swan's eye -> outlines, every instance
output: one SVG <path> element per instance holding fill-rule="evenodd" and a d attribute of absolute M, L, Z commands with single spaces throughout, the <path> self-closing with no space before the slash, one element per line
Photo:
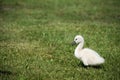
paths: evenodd
<path fill-rule="evenodd" d="M 75 40 L 77 40 L 76 38 Z"/>

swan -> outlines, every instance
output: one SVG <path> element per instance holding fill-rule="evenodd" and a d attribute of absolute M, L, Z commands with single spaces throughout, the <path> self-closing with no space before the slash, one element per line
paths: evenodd
<path fill-rule="evenodd" d="M 94 66 L 102 64 L 105 62 L 104 58 L 100 56 L 97 52 L 91 49 L 87 48 L 83 48 L 84 42 L 84 38 L 80 35 L 76 35 L 72 44 L 78 44 L 78 45 L 75 50 L 74 53 L 75 57 L 82 61 L 85 67 L 86 66 Z"/>

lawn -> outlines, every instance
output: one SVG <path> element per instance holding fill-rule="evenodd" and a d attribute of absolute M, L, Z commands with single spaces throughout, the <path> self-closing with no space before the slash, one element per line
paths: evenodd
<path fill-rule="evenodd" d="M 68 0 L 11 0 L 0 0 L 0 80 L 119 80 L 120 68 L 120 61 L 119 63 L 120 57 L 120 0 Z M 88 68 L 83 67 L 82 63 L 78 66 L 80 61 L 74 57 L 74 50 L 77 46 L 71 46 L 71 43 L 77 33 L 83 36 L 85 40 L 85 45 L 83 46 L 93 49 L 98 52 L 101 56 L 105 58 L 105 63 L 98 68 L 92 67 L 86 67 Z"/>

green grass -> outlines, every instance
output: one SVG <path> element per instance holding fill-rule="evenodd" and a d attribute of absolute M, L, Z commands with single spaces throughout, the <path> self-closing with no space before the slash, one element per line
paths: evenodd
<path fill-rule="evenodd" d="M 120 55 L 120 4 L 120 0 L 82 0 L 69 0 L 71 1 L 63 0 L 11 0 L 13 1 L 7 0 L 1 0 L 0 3 L 0 60 L 0 80 L 119 80 L 120 66 L 120 61 L 119 63 Z M 92 67 L 84 68 L 82 65 L 78 66 L 79 60 L 74 57 L 74 50 L 76 46 L 71 46 L 70 42 L 72 42 L 75 35 L 81 34 L 85 39 L 85 43 L 84 47 L 88 47 L 95 50 L 102 56 L 105 58 L 105 62 L 99 69 Z"/>

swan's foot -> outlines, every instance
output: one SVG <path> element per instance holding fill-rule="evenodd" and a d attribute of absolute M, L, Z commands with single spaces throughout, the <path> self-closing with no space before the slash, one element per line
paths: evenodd
<path fill-rule="evenodd" d="M 90 66 L 86 65 L 85 65 L 81 62 L 79 62 L 78 66 L 83 66 L 81 67 L 87 68 Z"/>

